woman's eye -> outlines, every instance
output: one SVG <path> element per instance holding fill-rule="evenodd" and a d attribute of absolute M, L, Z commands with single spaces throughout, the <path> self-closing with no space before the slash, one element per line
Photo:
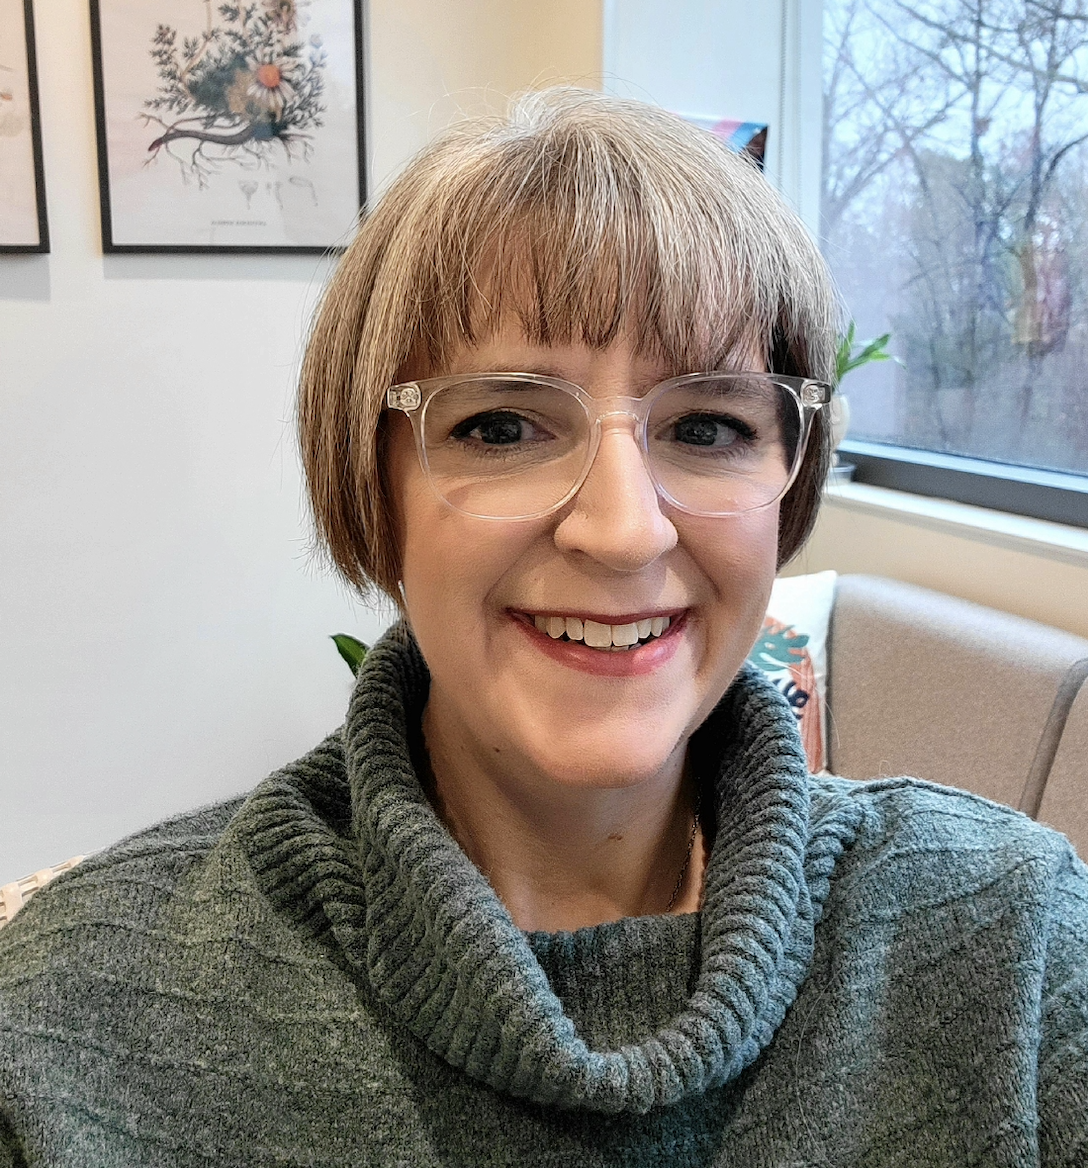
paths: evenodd
<path fill-rule="evenodd" d="M 727 447 L 749 436 L 743 433 L 741 428 L 735 421 L 710 414 L 706 415 L 689 415 L 678 420 L 672 426 L 672 440 L 687 445 L 705 447 Z"/>
<path fill-rule="evenodd" d="M 530 441 L 539 436 L 537 429 L 530 420 L 519 414 L 503 411 L 474 416 L 465 420 L 454 428 L 452 436 L 457 439 L 474 441 L 487 445 L 510 445 Z"/>

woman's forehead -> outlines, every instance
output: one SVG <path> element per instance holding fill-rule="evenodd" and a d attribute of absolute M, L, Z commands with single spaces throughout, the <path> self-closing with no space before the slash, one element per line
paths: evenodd
<path fill-rule="evenodd" d="M 739 346 L 709 363 L 690 368 L 682 367 L 662 353 L 646 349 L 630 331 L 623 331 L 610 344 L 593 346 L 578 338 L 547 345 L 529 336 L 517 322 L 512 321 L 473 342 L 456 345 L 446 356 L 441 369 L 432 371 L 436 374 L 499 372 L 524 372 L 577 381 L 599 369 L 623 364 L 629 367 L 635 379 L 646 386 L 683 373 L 704 372 L 713 369 L 728 371 L 756 371 L 764 367 L 762 355 L 745 346 Z"/>

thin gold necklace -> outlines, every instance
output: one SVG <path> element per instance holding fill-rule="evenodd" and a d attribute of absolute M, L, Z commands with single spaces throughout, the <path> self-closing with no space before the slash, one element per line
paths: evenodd
<path fill-rule="evenodd" d="M 685 857 L 674 888 L 664 911 L 666 915 L 671 912 L 677 900 L 689 868 L 700 823 L 701 793 L 697 788 L 693 817 L 693 823 Z"/>

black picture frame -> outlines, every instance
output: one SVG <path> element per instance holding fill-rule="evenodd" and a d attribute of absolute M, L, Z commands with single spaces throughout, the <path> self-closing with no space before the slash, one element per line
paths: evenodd
<path fill-rule="evenodd" d="M 26 92 L 29 106 L 30 130 L 30 143 L 33 165 L 33 191 L 29 200 L 36 209 L 37 229 L 37 240 L 25 242 L 5 242 L 4 224 L 0 223 L 0 254 L 44 254 L 50 251 L 40 112 L 34 24 L 32 0 L 22 0 L 25 48 L 26 76 Z"/>
<path fill-rule="evenodd" d="M 267 241 L 239 242 L 237 237 L 215 242 L 191 238 L 134 239 L 130 224 L 125 223 L 114 187 L 115 175 L 111 173 L 110 94 L 108 20 L 112 8 L 125 6 L 125 0 L 89 0 L 103 253 L 110 254 L 322 254 L 341 252 L 359 211 L 366 204 L 367 192 L 363 0 L 319 0 L 328 7 L 339 6 L 343 15 L 349 15 L 353 42 L 350 48 L 354 104 L 350 130 L 332 142 L 327 134 L 321 146 L 331 158 L 336 145 L 350 145 L 356 155 L 350 176 L 354 189 L 337 190 L 337 202 L 343 212 L 322 238 L 306 242 Z M 242 159 L 238 173 L 248 174 L 248 179 L 236 182 L 237 187 L 286 188 L 287 181 L 311 189 L 315 206 L 318 200 L 314 184 L 296 174 L 283 181 L 272 179 L 259 158 Z M 211 176 L 191 175 L 187 181 L 205 189 L 230 169 L 232 158 L 219 158 Z M 251 7 L 263 12 L 282 11 L 286 5 L 264 0 L 249 0 L 226 7 Z M 193 0 L 158 0 L 159 11 L 172 5 L 181 13 L 192 14 Z M 210 29 L 213 16 L 222 19 L 220 0 L 204 0 Z M 146 49 L 150 55 L 155 47 L 151 39 L 156 27 L 153 15 L 148 21 Z M 266 128 L 264 135 L 254 135 L 253 146 L 277 137 L 275 130 Z M 216 219 L 211 223 L 238 227 L 254 221 Z M 163 160 L 153 145 L 170 134 L 169 128 L 149 148 L 153 155 L 151 164 Z M 291 159 L 287 146 L 283 147 L 288 166 L 294 166 L 298 159 Z M 162 208 L 162 219 L 168 220 L 168 210 L 152 201 L 150 206 Z M 252 62 L 256 76 L 261 57 Z M 278 160 L 264 159 L 265 167 Z M 247 212 L 251 195 L 245 194 Z M 308 217 L 300 212 L 299 223 Z M 137 116 L 148 117 L 147 111 Z"/>

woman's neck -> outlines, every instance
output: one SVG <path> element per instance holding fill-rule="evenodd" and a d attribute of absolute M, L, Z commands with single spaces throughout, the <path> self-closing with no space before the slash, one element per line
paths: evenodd
<path fill-rule="evenodd" d="M 474 755 L 429 707 L 423 716 L 431 799 L 452 835 L 489 881 L 519 927 L 526 931 L 570 931 L 630 916 L 691 912 L 699 907 L 708 846 L 699 813 L 696 783 L 687 773 L 682 750 L 663 772 L 629 786 L 604 788 L 554 783 L 528 766 L 512 766 L 507 759 L 501 769 Z"/>

